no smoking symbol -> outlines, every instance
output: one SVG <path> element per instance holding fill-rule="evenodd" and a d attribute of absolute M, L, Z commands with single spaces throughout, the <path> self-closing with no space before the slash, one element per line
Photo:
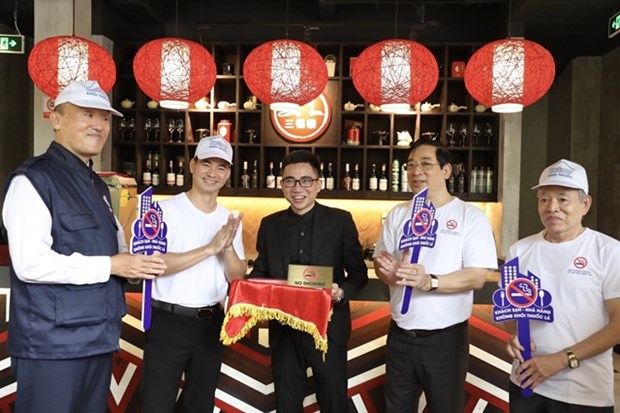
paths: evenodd
<path fill-rule="evenodd" d="M 142 230 L 144 234 L 147 239 L 152 239 L 156 238 L 159 233 L 161 224 L 158 212 L 152 209 L 148 209 L 144 214 L 142 220 Z"/>
<path fill-rule="evenodd" d="M 506 288 L 506 295 L 508 300 L 514 307 L 525 308 L 533 306 L 538 296 L 538 292 L 536 286 L 530 280 L 523 278 L 517 278 L 511 282 Z"/>

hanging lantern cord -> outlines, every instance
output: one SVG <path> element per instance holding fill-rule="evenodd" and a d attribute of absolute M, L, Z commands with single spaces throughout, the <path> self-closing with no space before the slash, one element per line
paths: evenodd
<path fill-rule="evenodd" d="M 286 0 L 286 18 L 285 23 L 286 21 L 285 28 L 285 39 L 288 39 L 289 35 L 289 0 Z"/>
<path fill-rule="evenodd" d="M 394 38 L 397 38 L 398 36 L 398 0 L 396 0 L 395 5 L 395 25 Z"/>
<path fill-rule="evenodd" d="M 509 0 L 508 3 L 508 22 L 507 26 L 508 30 L 508 37 L 510 40 L 511 36 L 511 16 L 512 4 L 512 0 Z"/>

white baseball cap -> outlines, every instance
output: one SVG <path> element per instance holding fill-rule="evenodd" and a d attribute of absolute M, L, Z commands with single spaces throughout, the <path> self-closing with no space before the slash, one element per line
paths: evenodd
<path fill-rule="evenodd" d="M 540 176 L 538 184 L 530 189 L 537 189 L 544 186 L 560 186 L 583 190 L 587 195 L 589 189 L 586 171 L 582 166 L 569 160 L 562 159 L 544 169 Z"/>
<path fill-rule="evenodd" d="M 200 140 L 196 150 L 195 155 L 198 159 L 204 159 L 213 157 L 223 159 L 232 165 L 233 150 L 229 142 L 225 140 L 222 136 L 218 135 L 210 137 L 205 137 Z"/>
<path fill-rule="evenodd" d="M 85 81 L 75 81 L 66 86 L 58 95 L 54 101 L 54 106 L 58 106 L 65 103 L 71 103 L 76 106 L 84 108 L 97 109 L 109 111 L 116 116 L 123 117 L 123 115 L 111 106 L 107 95 L 102 89 L 97 81 L 91 80 Z"/>

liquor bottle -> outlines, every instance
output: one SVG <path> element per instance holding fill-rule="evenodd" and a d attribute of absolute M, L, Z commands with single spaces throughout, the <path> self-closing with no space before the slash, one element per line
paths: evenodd
<path fill-rule="evenodd" d="M 464 193 L 465 191 L 465 178 L 464 168 L 462 164 L 461 163 L 457 177 L 457 192 L 460 193 Z"/>
<path fill-rule="evenodd" d="M 273 171 L 273 162 L 269 162 L 269 172 L 266 178 L 266 188 L 273 189 L 275 189 L 276 185 L 276 178 Z"/>
<path fill-rule="evenodd" d="M 251 188 L 258 188 L 259 175 L 258 173 L 257 160 L 254 160 L 253 166 L 253 170 L 251 176 L 250 185 L 251 183 Z"/>
<path fill-rule="evenodd" d="M 376 191 L 378 187 L 378 180 L 376 174 L 376 165 L 372 163 L 371 171 L 369 179 L 369 190 L 374 191 Z"/>
<path fill-rule="evenodd" d="M 325 181 L 325 186 L 327 190 L 332 190 L 335 188 L 335 184 L 332 167 L 332 162 L 328 163 L 328 167 L 326 176 Z"/>
<path fill-rule="evenodd" d="M 250 177 L 248 171 L 248 165 L 247 161 L 243 161 L 243 171 L 241 177 L 241 188 L 246 189 L 250 188 Z"/>
<path fill-rule="evenodd" d="M 352 179 L 352 190 L 357 191 L 361 189 L 360 186 L 361 185 L 359 171 L 359 164 L 356 163 L 354 167 L 354 175 Z"/>
<path fill-rule="evenodd" d="M 278 175 L 276 177 L 276 188 L 281 189 L 282 187 L 281 183 L 282 181 L 282 162 L 280 162 L 279 165 Z"/>
<path fill-rule="evenodd" d="M 486 173 L 485 168 L 481 166 L 478 170 L 477 184 L 477 188 L 476 192 L 479 193 L 485 193 L 486 191 Z"/>
<path fill-rule="evenodd" d="M 493 171 L 491 167 L 487 167 L 486 174 L 486 183 L 485 187 L 486 191 L 484 191 L 488 194 L 491 194 L 493 190 Z"/>
<path fill-rule="evenodd" d="M 142 184 L 148 186 L 152 184 L 152 174 L 151 169 L 152 171 L 151 160 L 152 156 L 150 151 L 149 150 L 148 156 L 146 160 L 146 164 L 142 174 Z"/>
<path fill-rule="evenodd" d="M 345 163 L 345 172 L 343 177 L 341 187 L 342 185 L 342 190 L 349 191 L 353 190 L 352 189 L 352 179 L 350 175 L 349 164 L 350 163 Z"/>
<path fill-rule="evenodd" d="M 397 192 L 398 192 L 399 188 L 399 181 L 400 163 L 398 159 L 394 159 L 392 164 L 391 177 L 391 187 L 392 191 Z"/>
<path fill-rule="evenodd" d="M 159 155 L 157 152 L 154 156 L 153 166 L 151 174 L 152 185 L 155 186 L 159 186 L 160 184 L 160 177 L 161 179 L 159 164 Z"/>
<path fill-rule="evenodd" d="M 169 186 L 174 186 L 175 184 L 176 176 L 175 178 L 174 164 L 173 160 L 169 160 L 169 165 L 166 177 L 166 185 Z"/>
<path fill-rule="evenodd" d="M 183 160 L 179 160 L 179 165 L 175 180 L 176 182 L 176 186 L 183 187 L 185 183 L 184 180 L 184 164 Z"/>
<path fill-rule="evenodd" d="M 401 192 L 411 192 L 411 189 L 408 182 L 408 178 L 407 174 L 406 163 L 401 164 Z"/>
<path fill-rule="evenodd" d="M 320 166 L 320 175 L 319 177 L 320 187 L 322 190 L 326 188 L 326 185 L 324 171 L 324 165 L 321 161 Z"/>
<path fill-rule="evenodd" d="M 474 167 L 471 174 L 470 179 L 470 185 L 469 192 L 472 193 L 476 193 L 478 189 L 478 181 L 477 183 L 478 175 L 478 171 L 477 167 Z"/>
<path fill-rule="evenodd" d="M 454 194 L 455 192 L 456 177 L 454 171 L 452 171 L 447 183 L 448 191 L 450 194 Z"/>
<path fill-rule="evenodd" d="M 379 179 L 378 186 L 380 191 L 387 191 L 388 187 L 388 179 L 386 173 L 386 164 L 382 164 L 381 170 L 381 174 Z"/>

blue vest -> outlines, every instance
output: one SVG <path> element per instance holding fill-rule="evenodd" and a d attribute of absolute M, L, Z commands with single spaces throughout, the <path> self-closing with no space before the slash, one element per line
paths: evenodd
<path fill-rule="evenodd" d="M 118 350 L 121 327 L 121 318 L 127 313 L 123 287 L 124 279 L 112 275 L 107 282 L 87 285 L 25 283 L 17 278 L 11 266 L 10 322 L 8 328 L 8 351 L 11 356 L 38 359 L 56 359 L 84 357 Z M 48 208 L 52 218 L 53 251 L 63 255 L 70 255 L 75 252 L 88 256 L 111 256 L 118 253 L 117 227 L 111 207 L 109 191 L 105 183 L 81 160 L 58 143 L 53 142 L 45 154 L 29 159 L 10 175 L 6 185 L 7 190 L 13 177 L 22 174 L 28 178 Z"/>

